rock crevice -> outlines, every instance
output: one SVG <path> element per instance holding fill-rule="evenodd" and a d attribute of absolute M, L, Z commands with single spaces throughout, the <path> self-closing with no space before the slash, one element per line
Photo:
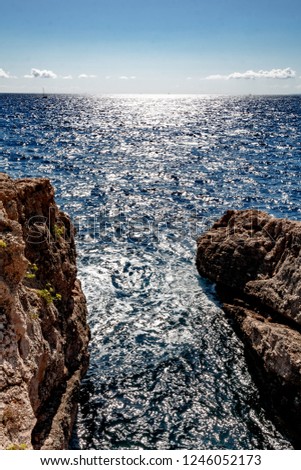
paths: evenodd
<path fill-rule="evenodd" d="M 13 179 L 0 172 L 0 354 L 1 366 L 0 383 L 1 405 L 0 414 L 1 448 L 63 449 L 67 447 L 76 413 L 79 383 L 88 366 L 88 351 L 89 331 L 86 321 L 86 301 L 79 282 L 76 278 L 76 255 L 73 226 L 68 216 L 59 210 L 54 199 L 54 191 L 48 179 Z"/>

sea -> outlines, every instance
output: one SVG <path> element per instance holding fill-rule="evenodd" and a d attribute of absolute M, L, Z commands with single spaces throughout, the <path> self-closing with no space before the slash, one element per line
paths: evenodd
<path fill-rule="evenodd" d="M 0 94 L 0 170 L 15 178 L 48 177 L 55 188 L 57 204 L 72 217 L 77 230 L 78 274 L 87 298 L 91 331 L 90 367 L 82 383 L 78 416 L 71 445 L 72 449 L 282 449 L 293 448 L 288 438 L 264 408 L 246 362 L 243 345 L 234 332 L 215 295 L 215 286 L 198 275 L 195 265 L 197 237 L 227 210 L 253 208 L 266 211 L 275 216 L 301 220 L 301 96 L 131 95 L 94 96 L 66 95 Z"/>

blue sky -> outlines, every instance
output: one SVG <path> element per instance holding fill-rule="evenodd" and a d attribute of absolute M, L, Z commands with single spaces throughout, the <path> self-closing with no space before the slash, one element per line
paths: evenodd
<path fill-rule="evenodd" d="M 301 0 L 159 0 L 8 0 L 0 0 L 0 92 L 41 92 L 43 86 L 48 92 L 97 93 L 301 93 Z"/>

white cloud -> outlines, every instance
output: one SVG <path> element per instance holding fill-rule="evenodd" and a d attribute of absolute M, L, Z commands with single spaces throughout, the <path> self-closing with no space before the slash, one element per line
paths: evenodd
<path fill-rule="evenodd" d="M 206 77 L 207 80 L 220 80 L 243 79 L 251 80 L 260 79 L 288 79 L 296 77 L 296 72 L 289 67 L 284 69 L 273 69 L 268 71 L 264 70 L 255 71 L 251 70 L 244 72 L 234 72 L 228 75 L 223 75 L 217 74 Z"/>
<path fill-rule="evenodd" d="M 65 76 L 60 77 L 65 80 L 72 80 L 73 76 L 72 78 L 72 75 L 69 75 Z"/>
<path fill-rule="evenodd" d="M 78 77 L 78 78 L 83 79 L 92 78 L 96 78 L 96 75 L 90 74 L 92 75 L 90 75 L 83 73 L 84 74 L 80 74 Z"/>
<path fill-rule="evenodd" d="M 229 78 L 229 76 L 217 74 L 215 75 L 211 75 L 206 77 L 207 80 L 223 80 L 223 79 L 225 80 Z"/>
<path fill-rule="evenodd" d="M 125 75 L 121 76 L 118 78 L 121 80 L 135 80 L 136 78 L 136 76 L 123 76 Z"/>
<path fill-rule="evenodd" d="M 0 69 L 0 78 L 9 78 L 9 73 L 5 72 L 1 67 Z"/>
<path fill-rule="evenodd" d="M 7 72 L 1 68 L 0 69 L 0 78 L 6 78 L 4 79 L 14 78 L 18 78 L 14 76 L 13 76 L 8 72 Z"/>
<path fill-rule="evenodd" d="M 53 79 L 57 78 L 57 76 L 53 71 L 49 70 L 42 70 L 34 68 L 32 68 L 30 73 L 31 74 L 23 76 L 26 78 L 49 78 Z"/>

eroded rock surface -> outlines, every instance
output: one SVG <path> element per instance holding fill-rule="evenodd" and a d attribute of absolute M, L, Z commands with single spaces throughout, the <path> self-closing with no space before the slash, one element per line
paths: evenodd
<path fill-rule="evenodd" d="M 255 377 L 267 408 L 274 413 L 276 422 L 289 434 L 295 447 L 301 449 L 301 223 L 283 219 L 277 219 L 257 210 L 229 211 L 207 232 L 199 238 L 197 248 L 197 266 L 199 273 L 217 283 L 217 291 L 223 303 L 223 308 L 234 321 L 234 326 L 244 341 L 251 369 Z"/>
<path fill-rule="evenodd" d="M 88 352 L 89 330 L 86 323 L 86 301 L 79 282 L 76 278 L 76 257 L 73 228 L 68 216 L 60 212 L 54 201 L 54 191 L 48 179 L 24 179 L 14 180 L 0 172 L 0 445 L 2 449 L 11 448 L 62 449 L 67 447 L 76 413 L 79 383 L 88 366 Z"/>

